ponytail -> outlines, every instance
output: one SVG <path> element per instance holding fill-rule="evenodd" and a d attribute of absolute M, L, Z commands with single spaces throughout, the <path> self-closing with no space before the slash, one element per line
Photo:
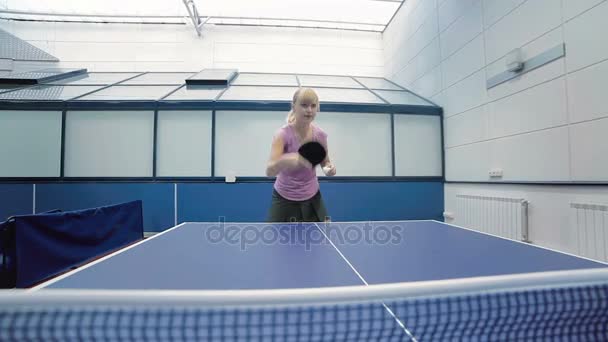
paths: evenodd
<path fill-rule="evenodd" d="M 293 123 L 295 120 L 295 115 L 293 111 L 294 110 L 290 110 L 286 118 L 286 123 L 289 124 Z"/>
<path fill-rule="evenodd" d="M 292 124 L 294 121 L 295 123 L 295 115 L 293 107 L 295 106 L 301 89 L 299 87 L 294 93 L 292 100 L 292 107 L 287 116 L 286 119 L 287 124 Z"/>

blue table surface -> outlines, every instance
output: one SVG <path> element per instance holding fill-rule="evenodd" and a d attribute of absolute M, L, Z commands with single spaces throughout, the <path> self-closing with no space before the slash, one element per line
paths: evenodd
<path fill-rule="evenodd" d="M 116 289 L 256 289 L 309 288 L 358 285 L 365 284 L 359 275 L 369 284 L 433 280 L 602 267 L 607 265 L 527 244 L 491 236 L 433 221 L 404 221 L 400 222 L 373 222 L 281 225 L 255 224 L 186 223 L 147 239 L 99 262 L 83 267 L 67 277 L 54 279 L 42 285 L 49 288 Z M 324 236 L 331 238 L 331 244 Z"/>

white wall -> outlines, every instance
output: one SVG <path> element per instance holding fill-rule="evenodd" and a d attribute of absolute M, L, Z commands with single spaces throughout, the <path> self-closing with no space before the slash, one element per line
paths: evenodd
<path fill-rule="evenodd" d="M 529 214 L 528 218 L 529 230 L 529 239 L 535 244 L 569 253 L 583 255 L 586 253 L 579 253 L 577 237 L 580 233 L 575 229 L 572 219 L 572 213 L 570 207 L 570 203 L 608 204 L 608 187 L 572 186 L 561 187 L 538 185 L 494 185 L 490 186 L 482 184 L 463 184 L 451 183 L 445 185 L 444 191 L 445 199 L 445 210 L 460 215 L 457 211 L 456 195 L 464 194 L 516 198 L 524 198 L 529 201 Z"/>
<path fill-rule="evenodd" d="M 608 75 L 608 47 L 603 32 L 608 32 L 608 0 L 408 0 L 384 34 L 386 77 L 419 92 L 444 107 L 446 179 L 452 181 L 490 182 L 489 171 L 494 168 L 503 169 L 502 181 L 519 182 L 608 182 L 608 102 L 605 98 Z M 455 197 L 457 193 L 502 195 L 507 196 L 514 192 L 531 200 L 530 225 L 532 240 L 536 243 L 574 252 L 573 229 L 564 217 L 570 202 L 581 198 L 592 203 L 608 203 L 608 186 L 554 186 L 471 184 L 446 184 L 445 210 L 455 212 Z M 505 70 L 504 55 L 516 48 L 522 48 L 525 59 L 532 57 L 562 43 L 567 44 L 565 57 L 496 87 L 486 90 L 486 80 Z"/>
<path fill-rule="evenodd" d="M 328 30 L 281 28 L 205 26 L 204 37 L 200 38 L 190 25 L 104 24 L 22 22 L 12 21 L 0 21 L 0 27 L 59 58 L 63 67 L 80 67 L 95 71 L 198 71 L 204 68 L 236 68 L 243 71 L 306 73 L 372 76 L 383 76 L 382 41 L 380 33 Z"/>

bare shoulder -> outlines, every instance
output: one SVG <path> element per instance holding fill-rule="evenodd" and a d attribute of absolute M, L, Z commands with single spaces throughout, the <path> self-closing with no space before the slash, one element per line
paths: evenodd
<path fill-rule="evenodd" d="M 287 125 L 285 125 L 275 130 L 273 137 L 273 140 L 278 140 L 276 139 L 285 140 L 286 132 Z"/>
<path fill-rule="evenodd" d="M 322 138 L 327 138 L 327 134 L 325 130 L 323 130 L 320 126 L 316 125 L 313 125 L 313 130 L 315 130 L 317 135 Z"/>

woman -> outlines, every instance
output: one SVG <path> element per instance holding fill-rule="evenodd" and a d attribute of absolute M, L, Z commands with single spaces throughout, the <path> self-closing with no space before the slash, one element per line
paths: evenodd
<path fill-rule="evenodd" d="M 273 222 L 321 222 L 327 220 L 328 216 L 319 188 L 319 184 L 314 167 L 305 159 L 298 154 L 298 149 L 303 142 L 316 141 L 321 143 L 328 152 L 326 157 L 321 164 L 325 176 L 333 176 L 337 173 L 335 166 L 331 163 L 327 146 L 327 135 L 321 128 L 312 124 L 319 108 L 318 97 L 314 90 L 307 88 L 302 88 L 295 92 L 292 102 L 292 108 L 287 117 L 287 124 L 280 128 L 273 138 L 270 158 L 266 171 L 266 175 L 272 177 L 277 176 L 274 186 L 268 221 Z"/>

